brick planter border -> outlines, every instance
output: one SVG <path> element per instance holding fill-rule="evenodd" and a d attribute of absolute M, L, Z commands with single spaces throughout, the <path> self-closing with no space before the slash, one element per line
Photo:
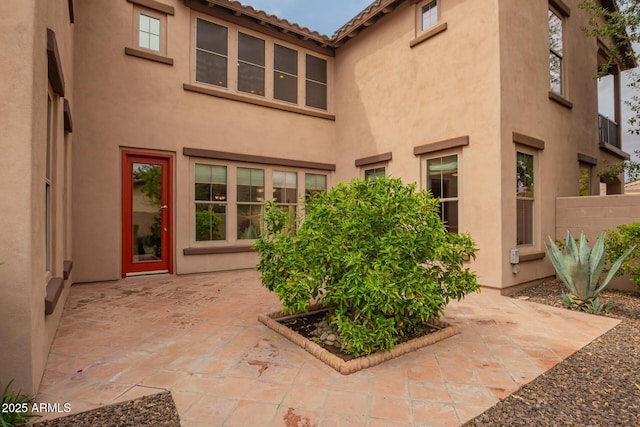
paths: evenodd
<path fill-rule="evenodd" d="M 391 351 L 383 351 L 346 361 L 328 351 L 321 346 L 299 334 L 278 321 L 284 318 L 293 318 L 294 316 L 285 315 L 281 310 L 270 314 L 258 316 L 258 320 L 265 325 L 283 336 L 302 348 L 315 357 L 344 375 L 348 375 L 353 373 L 376 365 L 410 352 L 435 343 L 444 339 L 460 333 L 462 328 L 441 321 L 431 322 L 427 324 L 440 330 L 397 345 Z M 309 308 L 309 312 L 322 310 L 321 306 L 313 306 Z M 308 315 L 310 313 L 302 313 L 296 317 Z"/>

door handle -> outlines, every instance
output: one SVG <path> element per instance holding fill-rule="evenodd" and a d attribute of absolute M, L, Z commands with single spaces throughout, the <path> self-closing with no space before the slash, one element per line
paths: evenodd
<path fill-rule="evenodd" d="M 160 209 L 167 209 L 168 207 L 168 205 L 162 205 L 161 204 Z"/>

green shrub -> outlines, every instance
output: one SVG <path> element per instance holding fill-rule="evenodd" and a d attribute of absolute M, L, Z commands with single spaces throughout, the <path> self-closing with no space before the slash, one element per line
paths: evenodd
<path fill-rule="evenodd" d="M 34 396 L 22 394 L 19 390 L 17 393 L 9 391 L 9 390 L 13 381 L 12 379 L 6 386 L 2 393 L 0 405 L 2 409 L 0 412 L 0 427 L 28 426 L 32 425 L 31 420 L 32 419 L 40 416 L 30 412 L 35 400 Z"/>
<path fill-rule="evenodd" d="M 615 260 L 604 280 L 599 284 L 600 279 L 605 266 L 605 258 L 604 233 L 599 237 L 592 250 L 589 247 L 586 238 L 582 232 L 577 245 L 576 240 L 568 230 L 567 233 L 564 251 L 560 250 L 549 236 L 550 245 L 545 244 L 550 259 L 556 271 L 558 278 L 563 281 L 569 291 L 568 293 L 563 293 L 562 301 L 564 305 L 572 309 L 598 314 L 603 310 L 607 311 L 609 307 L 600 303 L 598 296 L 602 290 L 606 287 L 632 249 L 628 250 Z"/>
<path fill-rule="evenodd" d="M 405 187 L 399 179 L 378 178 L 375 182 L 356 179 L 305 201 L 304 222 L 294 235 L 287 231 L 291 225 L 286 213 L 269 203 L 265 211 L 265 231 L 254 245 L 261 255 L 258 269 L 262 274 L 262 284 L 277 295 L 287 313 L 306 312 L 312 300 L 329 307 L 329 319 L 336 325 L 348 352 L 357 356 L 392 348 L 399 338 L 423 328 L 426 321 L 438 319 L 451 298 L 460 299 L 467 293 L 479 290 L 476 275 L 463 265 L 464 259 L 475 258 L 476 248 L 469 234 L 449 234 L 439 216 L 439 201 L 425 191 L 417 192 L 414 184 Z"/>
<path fill-rule="evenodd" d="M 618 272 L 618 276 L 627 273 L 636 284 L 636 288 L 640 290 L 640 222 L 628 224 L 618 226 L 616 229 L 607 231 L 606 245 L 608 252 L 607 261 L 611 262 L 620 256 L 630 247 L 635 246 L 635 248 L 622 264 Z"/>

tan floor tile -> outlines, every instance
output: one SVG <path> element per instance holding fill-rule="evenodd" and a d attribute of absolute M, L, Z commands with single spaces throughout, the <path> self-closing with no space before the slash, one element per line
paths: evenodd
<path fill-rule="evenodd" d="M 313 427 L 319 425 L 320 416 L 320 412 L 311 410 L 284 406 L 279 408 L 274 421 L 271 425 L 271 427 Z"/>
<path fill-rule="evenodd" d="M 462 402 L 466 405 L 479 406 L 483 405 L 487 407 L 494 405 L 497 401 L 494 396 L 488 388 L 483 386 L 470 385 L 466 384 L 446 384 L 447 389 L 455 406 L 458 402 Z"/>
<path fill-rule="evenodd" d="M 193 404 L 184 414 L 180 414 L 181 421 L 203 423 L 209 426 L 222 425 L 235 409 L 238 404 L 237 400 L 230 399 L 205 395 Z"/>
<path fill-rule="evenodd" d="M 370 416 L 374 418 L 396 421 L 407 422 L 412 422 L 412 407 L 411 400 L 395 398 L 388 396 L 372 396 L 371 401 L 371 405 Z"/>
<path fill-rule="evenodd" d="M 253 385 L 244 395 L 244 400 L 258 402 L 274 404 L 279 404 L 284 400 L 285 396 L 289 390 L 287 385 L 263 382 L 260 382 Z"/>
<path fill-rule="evenodd" d="M 325 413 L 318 425 L 318 427 L 367 427 L 367 420 L 366 416 L 362 415 L 349 414 L 329 413 Z"/>
<path fill-rule="evenodd" d="M 173 387 L 176 383 L 184 378 L 185 374 L 181 372 L 160 370 L 145 378 L 140 384 L 146 386 L 166 388 L 169 389 Z"/>
<path fill-rule="evenodd" d="M 445 427 L 458 427 L 460 424 L 454 407 L 450 404 L 431 402 L 419 402 L 413 401 L 413 411 L 414 423 L 417 425 L 423 425 Z"/>
<path fill-rule="evenodd" d="M 191 407 L 198 401 L 204 396 L 204 395 L 196 393 L 173 390 L 171 390 L 171 394 L 179 414 L 186 414 Z"/>
<path fill-rule="evenodd" d="M 369 427 L 412 427 L 415 425 L 412 423 L 406 423 L 387 420 L 385 420 L 371 419 L 369 423 Z"/>
<path fill-rule="evenodd" d="M 333 391 L 327 397 L 325 405 L 325 410 L 334 413 L 361 415 L 366 415 L 369 410 L 368 394 L 359 394 L 347 392 Z"/>
<path fill-rule="evenodd" d="M 237 407 L 229 417 L 225 420 L 224 425 L 231 427 L 264 426 L 269 425 L 273 420 L 278 409 L 278 405 L 264 403 L 245 401 L 240 401 Z"/>
<path fill-rule="evenodd" d="M 328 389 L 320 388 L 315 386 L 299 385 L 296 384 L 291 386 L 283 402 L 283 406 L 313 410 L 318 410 L 323 408 L 328 393 Z"/>
<path fill-rule="evenodd" d="M 407 383 L 407 381 L 393 380 L 380 380 L 374 377 L 371 381 L 371 392 L 375 395 L 384 395 L 398 397 L 408 397 L 409 393 Z"/>
<path fill-rule="evenodd" d="M 411 398 L 418 401 L 441 402 L 450 402 L 451 398 L 445 385 L 443 382 L 411 381 L 409 384 Z"/>

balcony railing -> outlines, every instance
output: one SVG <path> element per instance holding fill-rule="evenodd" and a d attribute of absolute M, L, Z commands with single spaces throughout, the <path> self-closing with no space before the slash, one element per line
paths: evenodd
<path fill-rule="evenodd" d="M 621 148 L 620 143 L 618 136 L 618 129 L 619 125 L 613 121 L 610 120 L 604 116 L 599 115 L 599 142 L 604 143 L 610 144 L 617 148 Z"/>

